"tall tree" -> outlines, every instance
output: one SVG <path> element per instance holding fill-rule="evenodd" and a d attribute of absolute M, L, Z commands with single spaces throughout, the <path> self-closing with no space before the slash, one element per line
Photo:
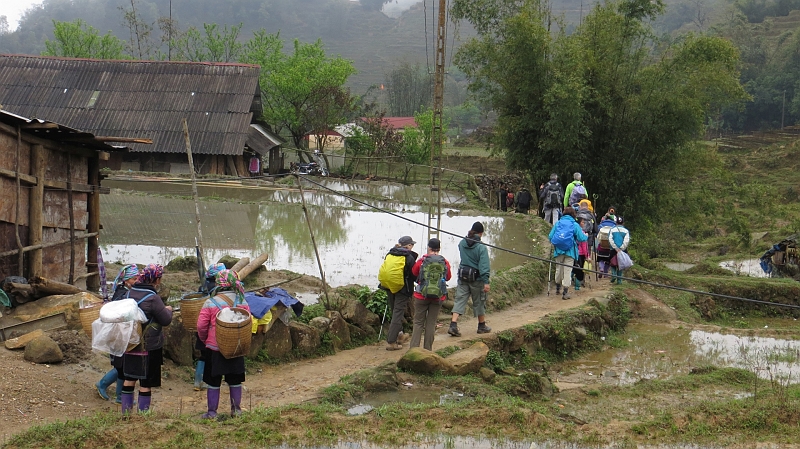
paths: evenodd
<path fill-rule="evenodd" d="M 87 24 L 81 18 L 71 22 L 63 22 L 53 21 L 54 29 L 53 28 L 54 40 L 46 40 L 45 45 L 46 50 L 41 55 L 50 56 L 105 59 L 129 59 L 130 57 L 124 53 L 125 43 L 110 32 L 100 37 L 99 31 Z"/>
<path fill-rule="evenodd" d="M 293 54 L 283 54 L 282 43 L 276 34 L 271 36 L 264 32 L 257 33 L 252 40 L 246 44 L 242 61 L 261 65 L 260 82 L 264 107 L 264 120 L 272 125 L 277 133 L 285 129 L 291 136 L 296 148 L 303 148 L 304 137 L 317 125 L 322 109 L 321 105 L 331 101 L 332 92 L 342 89 L 349 76 L 356 73 L 352 63 L 340 57 L 327 57 L 320 40 L 310 44 L 294 40 Z M 343 123 L 344 115 L 326 124 L 330 127 Z"/>
<path fill-rule="evenodd" d="M 176 49 L 177 59 L 189 61 L 201 62 L 236 62 L 241 58 L 244 46 L 238 39 L 242 28 L 242 23 L 230 27 L 226 25 L 221 28 L 216 24 L 204 23 L 202 32 L 195 27 L 191 27 L 176 41 Z"/>
<path fill-rule="evenodd" d="M 431 107 L 432 102 L 433 90 L 433 80 L 431 74 L 425 72 L 419 63 L 413 64 L 405 61 L 386 74 L 385 86 L 390 115 L 408 117 Z"/>
<path fill-rule="evenodd" d="M 601 194 L 604 204 L 615 204 L 633 217 L 654 218 L 662 182 L 682 158 L 689 143 L 701 134 L 707 113 L 723 105 L 743 100 L 747 96 L 738 81 L 738 51 L 728 42 L 714 36 L 689 36 L 674 45 L 659 45 L 646 24 L 662 11 L 661 1 L 627 0 L 597 4 L 574 34 L 554 33 L 547 28 L 553 21 L 546 4 L 537 0 L 490 0 L 484 1 L 454 0 L 453 16 L 470 20 L 480 35 L 462 47 L 454 59 L 471 79 L 471 90 L 498 113 L 497 136 L 510 166 L 528 171 L 535 180 L 545 180 L 550 172 L 563 173 L 582 172 L 590 192 Z"/>

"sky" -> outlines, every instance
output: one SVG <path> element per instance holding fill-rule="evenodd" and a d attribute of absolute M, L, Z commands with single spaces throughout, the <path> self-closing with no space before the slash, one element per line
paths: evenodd
<path fill-rule="evenodd" d="M 0 0 L 0 15 L 6 15 L 8 19 L 9 25 L 11 30 L 16 29 L 19 20 L 23 12 L 35 4 L 41 4 L 43 0 Z"/>

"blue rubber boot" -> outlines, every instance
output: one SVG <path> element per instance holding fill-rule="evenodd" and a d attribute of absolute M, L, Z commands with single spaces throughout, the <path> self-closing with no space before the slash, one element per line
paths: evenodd
<path fill-rule="evenodd" d="M 108 387 L 117 380 L 118 375 L 117 370 L 113 368 L 105 374 L 96 384 L 97 391 L 100 397 L 105 400 L 109 400 L 110 399 L 107 393 Z"/>
<path fill-rule="evenodd" d="M 205 364 L 205 361 L 198 359 L 195 371 L 194 382 L 194 387 L 195 391 L 199 391 L 202 389 L 203 383 L 202 381 Z"/>
<path fill-rule="evenodd" d="M 124 382 L 123 379 L 117 378 L 116 383 L 116 390 L 115 403 L 120 404 L 121 404 L 121 398 L 123 386 Z"/>

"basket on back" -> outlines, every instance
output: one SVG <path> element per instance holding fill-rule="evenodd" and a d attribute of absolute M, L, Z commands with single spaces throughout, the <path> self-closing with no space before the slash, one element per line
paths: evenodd
<path fill-rule="evenodd" d="M 100 310 L 103 305 L 102 301 L 101 302 L 93 303 L 79 309 L 79 318 L 82 328 L 87 335 L 92 339 L 92 323 L 99 318 L 100 314 Z"/>
<path fill-rule="evenodd" d="M 193 332 L 197 330 L 197 323 L 200 312 L 205 302 L 208 298 L 208 295 L 204 293 L 187 293 L 182 296 L 180 302 L 180 310 L 183 322 L 183 325 L 186 330 Z"/>
<path fill-rule="evenodd" d="M 237 322 L 228 322 L 221 320 L 218 313 L 216 319 L 216 338 L 219 351 L 224 357 L 229 359 L 243 356 L 249 353 L 252 336 L 252 316 L 248 310 L 238 307 L 231 307 L 231 310 L 246 315 L 248 319 Z"/>
<path fill-rule="evenodd" d="M 142 327 L 142 323 L 134 323 L 133 330 L 131 336 L 133 340 L 133 334 L 138 335 L 138 343 L 129 343 L 127 347 L 127 352 L 133 351 L 135 348 L 141 344 L 143 340 Z M 144 347 L 140 348 L 143 352 Z"/>

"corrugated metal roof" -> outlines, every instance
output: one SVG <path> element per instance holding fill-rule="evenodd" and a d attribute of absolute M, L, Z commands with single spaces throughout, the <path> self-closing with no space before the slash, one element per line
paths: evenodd
<path fill-rule="evenodd" d="M 128 144 L 133 152 L 185 153 L 182 119 L 187 119 L 193 153 L 235 155 L 242 154 L 250 129 L 253 101 L 260 103 L 258 84 L 259 66 L 238 64 L 169 62 L 163 61 L 117 61 L 12 55 L 0 55 L 0 102 L 6 110 L 28 117 L 41 117 L 100 136 L 151 138 L 153 145 Z M 88 106 L 95 91 L 100 91 L 93 105 Z"/>

